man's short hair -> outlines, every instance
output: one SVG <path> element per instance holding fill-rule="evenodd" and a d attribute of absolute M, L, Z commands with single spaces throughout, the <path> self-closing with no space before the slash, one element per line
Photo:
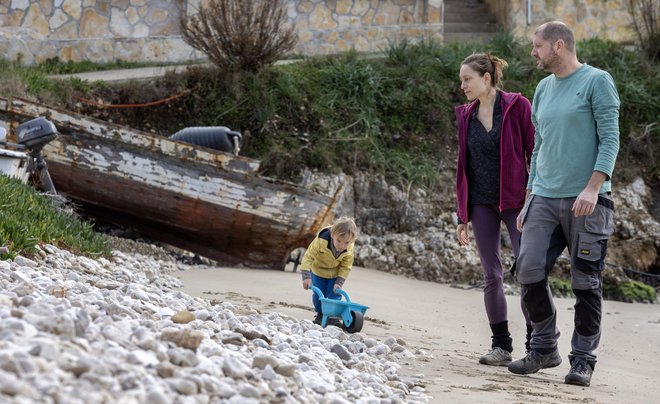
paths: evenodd
<path fill-rule="evenodd" d="M 568 50 L 575 51 L 575 39 L 572 31 L 565 23 L 558 21 L 552 21 L 539 26 L 535 33 L 540 33 L 543 39 L 552 43 L 553 43 L 560 39 L 565 43 Z"/>

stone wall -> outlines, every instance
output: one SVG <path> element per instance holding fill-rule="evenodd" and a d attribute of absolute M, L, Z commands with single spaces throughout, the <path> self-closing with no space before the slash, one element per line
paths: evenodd
<path fill-rule="evenodd" d="M 390 42 L 396 42 L 404 38 L 434 37 L 442 40 L 441 10 L 442 0 L 336 0 L 332 1 L 310 0 L 289 1 L 289 15 L 297 28 L 300 42 L 298 52 L 305 54 L 329 54 L 354 49 L 361 52 L 380 52 L 385 50 Z"/>
<path fill-rule="evenodd" d="M 179 20 L 182 12 L 192 16 L 206 0 L 4 0 L 0 4 L 0 53 L 7 59 L 30 65 L 55 57 L 65 61 L 91 60 L 96 62 L 129 61 L 172 63 L 204 59 L 205 55 L 195 51 L 182 40 L 179 34 Z M 361 52 L 379 52 L 387 48 L 388 44 L 406 38 L 432 37 L 442 41 L 442 0 L 286 0 L 290 22 L 296 25 L 299 38 L 298 48 L 293 52 L 308 55 L 336 53 L 354 48 Z M 596 36 L 616 40 L 626 40 L 634 38 L 624 0 L 532 0 L 532 24 L 527 26 L 527 0 L 484 0 L 497 16 L 498 21 L 513 30 L 516 35 L 528 38 L 539 24 L 550 19 L 563 20 L 572 26 L 578 39 Z"/>
<path fill-rule="evenodd" d="M 89 60 L 97 62 L 109 62 L 117 60 L 155 62 L 178 62 L 197 59 L 202 57 L 185 44 L 179 35 L 180 1 L 160 0 L 57 0 L 50 1 L 33 0 L 10 0 L 0 2 L 0 50 L 6 59 L 29 65 L 42 62 L 49 58 L 58 57 L 64 61 L 74 61 Z"/>
<path fill-rule="evenodd" d="M 206 56 L 189 47 L 181 38 L 179 32 L 179 20 L 182 12 L 191 15 L 198 12 L 200 4 L 208 0 L 5 0 L 0 3 L 0 50 L 6 59 L 30 65 L 55 57 L 65 61 L 91 60 L 96 62 L 129 61 L 174 63 L 202 59 Z M 289 21 L 297 26 L 299 44 L 295 52 L 308 55 L 336 53 L 354 48 L 361 52 L 379 52 L 386 48 L 389 42 L 429 35 L 441 39 L 441 0 L 287 0 Z"/>
<path fill-rule="evenodd" d="M 577 40 L 595 37 L 617 41 L 627 41 L 634 38 L 634 32 L 631 27 L 631 18 L 626 6 L 626 0 L 485 0 L 484 1 L 496 16 L 498 22 L 512 30 L 516 36 L 530 39 L 538 25 L 551 20 L 559 20 L 568 24 L 573 30 Z M 527 1 L 531 1 L 531 24 L 527 26 Z"/>

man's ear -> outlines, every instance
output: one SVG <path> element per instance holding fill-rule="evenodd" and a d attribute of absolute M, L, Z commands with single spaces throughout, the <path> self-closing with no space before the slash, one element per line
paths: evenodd
<path fill-rule="evenodd" d="M 558 52 L 561 48 L 561 50 L 565 49 L 565 43 L 562 39 L 558 39 L 555 43 L 556 48 L 555 52 Z"/>

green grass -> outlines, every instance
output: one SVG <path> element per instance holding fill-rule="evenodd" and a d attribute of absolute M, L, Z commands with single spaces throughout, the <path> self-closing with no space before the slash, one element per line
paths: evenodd
<path fill-rule="evenodd" d="M 10 256 L 34 254 L 36 244 L 49 243 L 76 253 L 95 257 L 112 255 L 105 236 L 94 231 L 92 226 L 66 210 L 55 208 L 50 198 L 16 179 L 0 174 L 0 245 L 10 247 Z"/>
<path fill-rule="evenodd" d="M 623 281 L 617 284 L 604 284 L 604 296 L 609 299 L 627 302 L 655 303 L 657 300 L 656 291 L 653 287 L 638 281 L 631 280 L 627 281 Z"/>
<path fill-rule="evenodd" d="M 570 278 L 561 278 L 553 276 L 549 276 L 548 279 L 548 283 L 553 296 L 562 297 L 575 297 L 572 290 L 571 282 Z"/>
<path fill-rule="evenodd" d="M 90 61 L 82 61 L 78 62 L 68 61 L 67 62 L 61 61 L 58 57 L 48 59 L 36 67 L 38 71 L 49 75 L 72 74 L 96 71 L 123 69 L 128 69 L 153 66 L 157 64 L 151 63 L 142 63 L 119 60 L 109 63 L 98 63 Z M 162 66 L 162 63 L 156 65 Z"/>
<path fill-rule="evenodd" d="M 616 283 L 609 283 L 606 278 L 603 285 L 603 297 L 609 300 L 622 301 L 631 303 L 635 302 L 644 303 L 655 303 L 657 300 L 656 290 L 652 287 L 641 282 L 632 280 L 623 281 Z M 553 296 L 571 298 L 575 297 L 572 290 L 570 278 L 549 277 L 548 281 Z"/>

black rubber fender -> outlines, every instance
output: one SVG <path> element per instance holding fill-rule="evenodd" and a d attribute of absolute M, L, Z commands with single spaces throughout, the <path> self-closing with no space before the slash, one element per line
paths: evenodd
<path fill-rule="evenodd" d="M 175 133 L 169 137 L 170 139 L 180 141 L 229 153 L 232 153 L 234 149 L 233 142 L 233 138 L 238 138 L 239 144 L 241 139 L 241 134 L 226 127 L 222 126 L 212 126 L 208 127 L 191 127 L 185 128 Z"/>

